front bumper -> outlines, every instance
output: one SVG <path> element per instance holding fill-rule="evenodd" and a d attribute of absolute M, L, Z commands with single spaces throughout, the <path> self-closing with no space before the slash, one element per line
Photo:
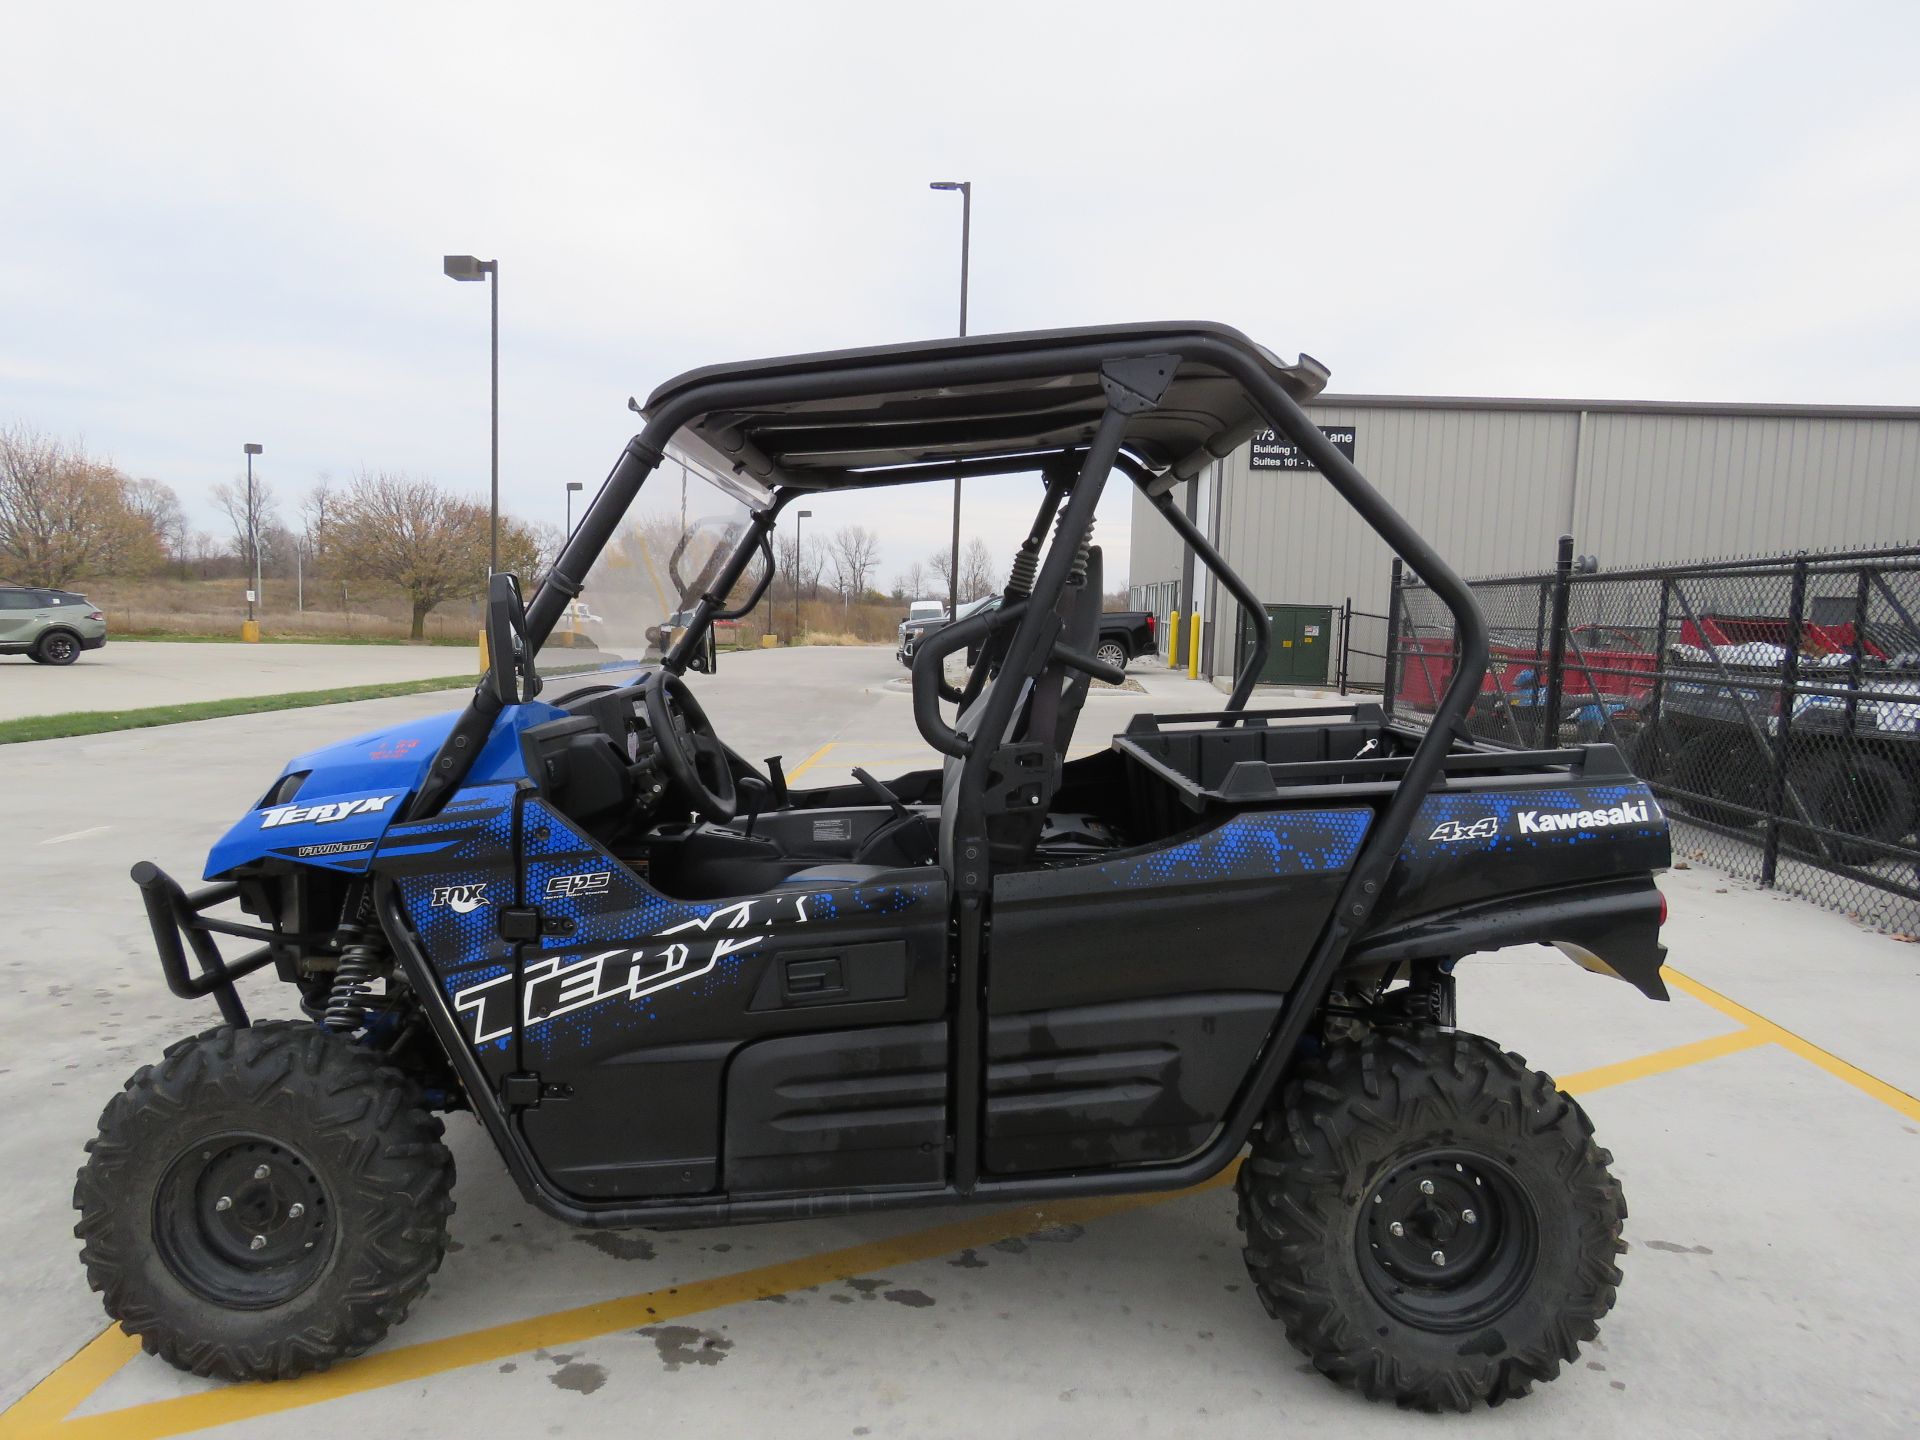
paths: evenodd
<path fill-rule="evenodd" d="M 160 963 L 171 992 L 186 1000 L 213 995 L 227 1024 L 243 1028 L 251 1023 L 232 983 L 274 961 L 280 945 L 289 938 L 271 929 L 208 917 L 205 912 L 239 897 L 239 883 L 228 881 L 189 892 L 152 862 L 142 861 L 132 867 L 131 876 L 141 892 Z M 231 961 L 222 956 L 213 938 L 216 933 L 261 941 L 261 945 Z M 190 946 L 198 965 L 197 973 L 188 967 L 186 948 Z"/>

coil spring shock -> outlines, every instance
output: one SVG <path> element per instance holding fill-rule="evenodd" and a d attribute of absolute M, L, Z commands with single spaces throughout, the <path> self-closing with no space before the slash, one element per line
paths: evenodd
<path fill-rule="evenodd" d="M 1039 540 L 1029 537 L 1021 546 L 1014 557 L 1005 589 L 1005 595 L 1008 602 L 1030 596 L 1038 565 Z"/>
<path fill-rule="evenodd" d="M 358 1028 L 364 1021 L 371 983 L 379 968 L 380 954 L 378 947 L 356 937 L 343 948 L 323 1016 L 323 1027 L 337 1032 L 348 1033 Z"/>
<path fill-rule="evenodd" d="M 1089 517 L 1086 530 L 1076 547 L 1068 578 L 1069 584 L 1082 584 L 1087 579 L 1091 538 L 1096 517 Z M 1065 517 L 1064 508 L 1056 527 L 1056 539 L 1058 539 L 1060 529 L 1064 527 Z"/>

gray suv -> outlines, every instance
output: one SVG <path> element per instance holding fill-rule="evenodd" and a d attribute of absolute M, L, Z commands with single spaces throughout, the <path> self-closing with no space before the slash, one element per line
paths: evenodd
<path fill-rule="evenodd" d="M 0 654 L 28 654 L 37 664 L 70 665 L 83 650 L 98 649 L 106 644 L 107 632 L 104 614 L 82 595 L 53 589 L 0 585 Z"/>

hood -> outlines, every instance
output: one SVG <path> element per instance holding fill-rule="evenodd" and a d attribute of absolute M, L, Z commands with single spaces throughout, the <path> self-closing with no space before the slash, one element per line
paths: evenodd
<path fill-rule="evenodd" d="M 204 874 L 207 880 L 222 878 L 239 865 L 270 857 L 350 872 L 363 872 L 377 843 L 421 781 L 461 711 L 449 712 L 399 723 L 303 754 L 290 761 L 254 806 L 210 850 Z M 526 778 L 518 735 L 527 727 L 565 715 L 557 707 L 536 701 L 503 709 L 466 778 L 468 784 L 503 783 Z"/>

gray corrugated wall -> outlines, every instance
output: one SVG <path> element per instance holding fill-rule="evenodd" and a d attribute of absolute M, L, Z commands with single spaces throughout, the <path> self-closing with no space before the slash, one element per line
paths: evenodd
<path fill-rule="evenodd" d="M 1612 566 L 1726 554 L 1920 541 L 1920 420 L 1588 412 L 1578 410 L 1311 407 L 1315 423 L 1356 427 L 1356 464 L 1460 572 L 1468 576 L 1538 570 L 1551 564 L 1556 536 L 1571 527 L 1579 549 Z M 1221 533 L 1230 560 L 1270 602 L 1339 605 L 1350 594 L 1359 609 L 1384 612 L 1390 554 L 1316 473 L 1249 471 L 1244 448 L 1228 459 Z M 1179 547 L 1164 525 L 1137 500 L 1130 581 L 1137 585 L 1178 574 Z M 1232 602 L 1216 596 L 1212 652 L 1216 674 L 1231 670 L 1236 624 Z M 1578 495 L 1574 491 L 1576 438 L 1582 451 Z"/>

